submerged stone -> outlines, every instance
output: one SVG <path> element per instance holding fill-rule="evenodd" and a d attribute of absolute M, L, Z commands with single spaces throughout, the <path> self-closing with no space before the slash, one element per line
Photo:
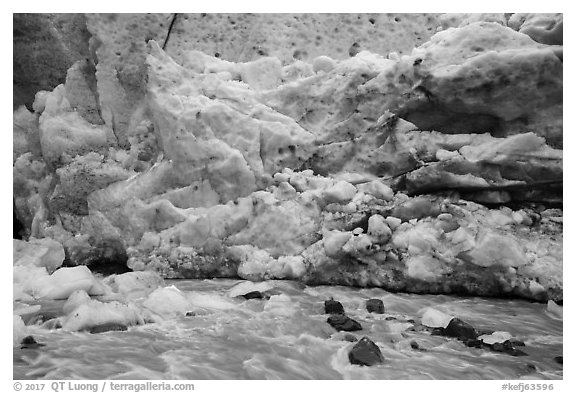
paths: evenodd
<path fill-rule="evenodd" d="M 238 284 L 231 288 L 228 292 L 229 297 L 247 296 L 252 293 L 262 293 L 270 290 L 274 288 L 270 282 L 262 281 L 264 282 L 255 283 L 251 281 L 245 281 Z"/>
<path fill-rule="evenodd" d="M 421 347 L 419 343 L 416 341 L 411 341 L 410 343 L 410 347 L 414 350 L 422 351 L 426 351 L 426 349 Z"/>
<path fill-rule="evenodd" d="M 27 336 L 22 339 L 21 344 L 21 349 L 36 349 L 47 345 L 40 343 L 37 342 L 33 336 Z"/>
<path fill-rule="evenodd" d="M 344 340 L 350 342 L 357 342 L 358 340 L 359 339 L 355 336 L 351 334 L 345 334 L 343 337 Z"/>
<path fill-rule="evenodd" d="M 367 337 L 363 337 L 354 346 L 349 353 L 348 357 L 351 364 L 354 364 L 364 366 L 371 366 L 384 363 L 384 357 L 381 352 L 380 348 L 372 341 Z"/>
<path fill-rule="evenodd" d="M 115 323 L 108 323 L 100 325 L 94 326 L 89 329 L 89 332 L 93 334 L 102 333 L 112 331 L 125 331 L 127 330 L 127 326 L 121 324 Z"/>

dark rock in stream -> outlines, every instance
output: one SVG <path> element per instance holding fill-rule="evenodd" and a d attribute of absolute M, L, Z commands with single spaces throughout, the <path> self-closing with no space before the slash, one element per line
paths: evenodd
<path fill-rule="evenodd" d="M 555 358 L 554 356 L 554 361 L 557 363 L 562 365 L 563 363 L 563 356 L 556 356 Z"/>
<path fill-rule="evenodd" d="M 463 321 L 458 318 L 453 318 L 450 322 L 447 327 L 443 329 L 443 335 L 449 337 L 454 337 L 464 341 L 464 340 L 475 339 L 478 337 L 478 333 L 475 328 L 471 325 Z"/>
<path fill-rule="evenodd" d="M 484 345 L 483 341 L 478 339 L 468 339 L 470 340 L 465 340 L 464 343 L 467 347 L 480 348 Z"/>
<path fill-rule="evenodd" d="M 360 323 L 346 316 L 342 315 L 331 315 L 327 320 L 328 323 L 338 331 L 355 331 L 362 330 L 362 327 Z"/>
<path fill-rule="evenodd" d="M 45 312 L 41 312 L 36 314 L 30 314 L 22 317 L 23 320 L 26 325 L 29 325 L 42 324 L 48 321 L 58 318 L 61 314 L 61 313 L 46 311 Z"/>
<path fill-rule="evenodd" d="M 45 344 L 37 343 L 33 336 L 26 336 L 21 342 L 21 349 L 37 349 L 37 348 L 45 346 Z"/>
<path fill-rule="evenodd" d="M 343 307 L 341 303 L 332 299 L 328 300 L 327 299 L 324 303 L 325 314 L 344 314 L 345 312 Z"/>
<path fill-rule="evenodd" d="M 384 358 L 378 346 L 372 341 L 367 337 L 363 337 L 351 350 L 348 355 L 350 363 L 363 366 L 371 366 L 383 363 Z"/>
<path fill-rule="evenodd" d="M 444 335 L 444 328 L 436 327 L 437 328 L 432 328 L 431 333 L 432 336 L 439 336 Z"/>
<path fill-rule="evenodd" d="M 270 293 L 274 295 L 278 295 L 282 292 L 275 293 L 278 291 L 272 293 L 268 291 L 264 292 L 257 291 L 253 291 L 240 296 L 247 300 L 254 299 L 270 299 Z"/>
<path fill-rule="evenodd" d="M 350 342 L 357 342 L 358 340 L 359 339 L 355 336 L 351 334 L 345 334 L 343 337 L 344 340 Z"/>
<path fill-rule="evenodd" d="M 371 313 L 384 314 L 385 310 L 384 304 L 383 304 L 382 300 L 378 299 L 368 299 L 366 303 L 366 307 L 367 311 Z"/>
<path fill-rule="evenodd" d="M 514 346 L 525 346 L 525 343 L 523 341 L 515 339 L 510 339 L 509 342 Z"/>
<path fill-rule="evenodd" d="M 421 348 L 417 341 L 412 341 L 411 340 L 410 345 L 413 350 L 416 350 L 424 352 L 427 350 L 425 348 Z"/>
<path fill-rule="evenodd" d="M 253 292 L 249 292 L 241 296 L 248 300 L 251 299 L 262 299 L 266 297 L 260 292 L 258 291 L 251 291 Z"/>
<path fill-rule="evenodd" d="M 514 347 L 514 345 L 509 341 L 511 340 L 507 340 L 502 343 L 495 343 L 490 346 L 489 346 L 493 351 L 498 352 L 502 352 L 512 356 L 529 356 L 526 353 Z"/>
<path fill-rule="evenodd" d="M 51 330 L 58 329 L 62 328 L 62 323 L 60 319 L 61 318 L 53 318 L 55 319 L 50 319 L 40 325 L 43 327 L 43 328 Z"/>
<path fill-rule="evenodd" d="M 127 330 L 127 326 L 121 324 L 115 323 L 106 323 L 104 324 L 91 327 L 88 331 L 93 334 L 102 333 L 112 331 L 125 331 Z"/>

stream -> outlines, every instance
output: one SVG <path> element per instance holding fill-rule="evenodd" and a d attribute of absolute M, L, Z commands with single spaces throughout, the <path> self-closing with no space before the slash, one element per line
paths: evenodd
<path fill-rule="evenodd" d="M 229 298 L 225 292 L 240 281 L 227 279 L 205 280 L 166 280 L 167 285 L 174 285 L 182 291 L 192 292 L 201 306 L 191 310 L 191 315 L 166 319 L 161 322 L 129 327 L 127 331 L 92 334 L 85 332 L 67 332 L 60 329 L 49 330 L 38 325 L 30 326 L 30 331 L 38 342 L 46 345 L 37 349 L 14 348 L 13 379 L 163 379 L 201 380 L 206 379 L 563 379 L 563 367 L 553 359 L 563 354 L 563 322 L 547 312 L 546 304 L 518 300 L 483 298 L 468 298 L 440 295 L 395 294 L 376 288 L 357 288 L 338 286 L 307 287 L 292 281 L 275 281 L 275 290 L 282 295 L 264 299 Z M 469 348 L 456 339 L 432 335 L 427 331 L 411 331 L 411 320 L 419 320 L 419 311 L 428 306 L 455 316 L 482 330 L 506 331 L 527 345 L 521 349 L 529 356 L 513 356 L 484 349 Z M 379 346 L 385 359 L 383 364 L 370 367 L 349 364 L 348 353 L 354 344 L 344 339 L 350 334 L 359 339 L 366 335 Z M 337 332 L 326 321 L 323 301 L 331 297 L 341 302 L 349 316 L 362 324 L 363 330 L 351 333 Z M 384 314 L 371 314 L 366 311 L 365 302 L 369 297 L 383 300 L 386 310 Z M 44 307 L 60 308 L 62 302 L 53 301 Z M 412 348 L 414 340 L 419 348 Z"/>

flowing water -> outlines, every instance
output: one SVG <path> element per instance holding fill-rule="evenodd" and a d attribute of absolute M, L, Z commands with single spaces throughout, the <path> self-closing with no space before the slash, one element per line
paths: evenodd
<path fill-rule="evenodd" d="M 362 289 L 338 286 L 305 287 L 293 282 L 277 281 L 277 289 L 284 295 L 274 296 L 269 300 L 229 298 L 226 293 L 238 280 L 176 280 L 167 282 L 184 291 L 192 291 L 208 307 L 197 307 L 194 316 L 172 318 L 163 322 L 130 327 L 128 331 L 91 334 L 83 332 L 73 333 L 32 326 L 31 331 L 37 341 L 47 345 L 39 349 L 14 349 L 14 379 L 357 379 L 562 379 L 562 366 L 554 361 L 554 357 L 562 355 L 562 322 L 546 311 L 546 305 L 519 300 L 486 299 L 431 295 L 393 294 L 380 289 Z M 418 311 L 429 306 L 459 317 L 479 329 L 506 331 L 527 344 L 520 348 L 529 355 L 516 357 L 483 349 L 469 348 L 455 339 L 432 335 L 428 332 L 405 331 L 411 326 L 410 319 L 418 319 Z M 342 302 L 348 315 L 362 324 L 364 330 L 351 333 L 357 337 L 367 336 L 379 346 L 385 358 L 384 364 L 371 367 L 350 365 L 347 354 L 354 344 L 343 339 L 345 332 L 337 332 L 327 324 L 322 302 L 331 297 Z M 381 298 L 386 306 L 386 314 L 369 314 L 365 308 L 365 301 L 370 298 Z M 411 349 L 411 341 L 416 341 L 422 350 Z"/>

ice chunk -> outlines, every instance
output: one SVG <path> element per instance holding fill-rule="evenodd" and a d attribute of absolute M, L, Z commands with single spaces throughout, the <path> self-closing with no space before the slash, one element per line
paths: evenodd
<path fill-rule="evenodd" d="M 497 343 L 502 343 L 512 338 L 512 336 L 510 333 L 502 331 L 498 331 L 488 335 L 482 335 L 477 338 L 482 341 L 486 344 L 491 345 Z"/>
<path fill-rule="evenodd" d="M 63 313 L 67 314 L 71 313 L 75 309 L 82 304 L 90 302 L 91 299 L 87 292 L 83 290 L 77 290 L 72 292 L 63 306 Z"/>
<path fill-rule="evenodd" d="M 390 239 L 392 232 L 383 216 L 376 214 L 370 217 L 368 221 L 368 234 L 376 238 L 379 242 L 384 243 Z"/>
<path fill-rule="evenodd" d="M 25 265 L 32 265 L 40 267 L 45 267 L 49 273 L 54 271 L 61 266 L 64 260 L 65 256 L 64 250 L 62 244 L 50 238 L 45 238 L 41 239 L 31 239 L 29 242 L 13 239 L 13 261 L 14 265 L 24 266 Z"/>
<path fill-rule="evenodd" d="M 240 254 L 241 263 L 238 269 L 238 276 L 248 279 L 262 279 L 271 266 L 275 262 L 268 252 L 249 245 L 243 245 L 234 247 Z"/>
<path fill-rule="evenodd" d="M 555 319 L 563 319 L 563 307 L 556 304 L 553 300 L 549 300 L 547 304 L 547 308 L 546 310 L 548 314 L 549 315 Z"/>
<path fill-rule="evenodd" d="M 506 138 L 496 138 L 480 145 L 472 146 L 465 146 L 460 149 L 460 153 L 468 160 L 474 162 L 479 161 L 498 162 L 506 160 L 516 160 L 519 154 L 531 152 L 539 149 L 545 145 L 545 139 L 533 133 L 524 133 L 510 136 Z"/>
<path fill-rule="evenodd" d="M 357 185 L 357 189 L 360 191 L 372 195 L 377 198 L 382 200 L 389 201 L 393 199 L 394 193 L 392 189 L 388 186 L 382 182 L 378 180 L 374 180 L 369 182 Z"/>
<path fill-rule="evenodd" d="M 521 245 L 513 238 L 500 233 L 483 231 L 476 242 L 476 246 L 468 253 L 471 262 L 477 265 L 485 267 L 496 265 L 511 267 L 516 267 L 527 264 L 529 261 Z"/>
<path fill-rule="evenodd" d="M 25 325 L 22 319 L 19 315 L 13 315 L 13 347 L 15 347 L 19 345 L 24 337 L 28 336 L 28 329 Z"/>
<path fill-rule="evenodd" d="M 407 275 L 413 278 L 425 281 L 435 281 L 442 275 L 443 271 L 440 262 L 436 259 L 429 255 L 420 255 L 411 257 L 406 261 L 407 271 Z"/>
<path fill-rule="evenodd" d="M 18 315 L 25 315 L 37 313 L 41 309 L 41 305 L 33 305 L 31 306 L 26 306 L 14 309 L 13 314 Z"/>
<path fill-rule="evenodd" d="M 13 266 L 13 280 L 15 292 L 14 300 L 28 298 L 38 291 L 43 280 L 49 277 L 48 273 L 44 267 L 39 267 L 32 265 L 27 265 L 23 266 Z M 18 295 L 18 298 L 15 296 Z"/>
<path fill-rule="evenodd" d="M 422 319 L 422 324 L 429 327 L 438 327 L 445 328 L 449 324 L 453 317 L 449 315 L 430 307 L 423 310 Z"/>
<path fill-rule="evenodd" d="M 399 227 L 402 221 L 398 218 L 392 216 L 388 216 L 387 218 L 386 216 L 386 221 L 390 228 L 390 229 L 394 230 L 398 227 Z"/>
<path fill-rule="evenodd" d="M 277 278 L 285 278 L 296 279 L 302 277 L 306 271 L 306 266 L 303 257 L 299 255 L 295 256 L 282 256 L 278 258 L 278 262 L 276 265 L 280 266 L 280 271 L 277 273 L 272 269 L 273 276 Z"/>
<path fill-rule="evenodd" d="M 369 236 L 364 234 L 359 234 L 361 235 L 351 237 L 346 244 L 342 247 L 342 251 L 349 254 L 356 256 L 362 255 L 370 252 L 372 246 L 372 242 Z"/>
<path fill-rule="evenodd" d="M 271 296 L 264 307 L 264 311 L 268 312 L 275 315 L 284 316 L 291 316 L 297 312 L 298 308 L 294 304 L 291 298 L 284 294 Z"/>
<path fill-rule="evenodd" d="M 342 248 L 348 241 L 352 235 L 350 232 L 342 232 L 335 230 L 326 233 L 323 240 L 324 249 L 327 256 L 335 256 L 341 252 Z"/>
<path fill-rule="evenodd" d="M 33 301 L 34 299 L 31 295 L 25 292 L 22 284 L 14 283 L 13 284 L 13 300 L 16 301 L 23 301 L 27 302 L 29 301 Z"/>
<path fill-rule="evenodd" d="M 450 151 L 442 149 L 438 149 L 436 153 L 436 159 L 439 161 L 447 161 L 456 158 L 460 157 L 460 154 L 456 151 Z"/>
<path fill-rule="evenodd" d="M 156 272 L 150 271 L 140 271 L 136 272 L 130 272 L 118 275 L 109 276 L 104 281 L 104 283 L 110 286 L 113 291 L 132 299 L 145 296 L 164 284 L 163 279 Z"/>
<path fill-rule="evenodd" d="M 58 300 L 59 299 L 67 299 L 75 290 L 83 290 L 92 295 L 104 295 L 105 289 L 101 283 L 99 283 L 86 266 L 77 266 L 69 268 L 60 268 L 51 275 L 43 278 L 37 284 L 37 293 L 34 295 L 38 298 Z"/>
<path fill-rule="evenodd" d="M 190 302 L 182 292 L 174 286 L 171 286 L 157 289 L 149 295 L 147 299 L 143 302 L 143 306 L 157 314 L 163 316 L 167 316 L 175 314 L 181 314 L 183 315 L 190 310 Z"/>
<path fill-rule="evenodd" d="M 319 56 L 314 59 L 312 63 L 313 70 L 316 74 L 317 73 L 321 71 L 326 73 L 332 71 L 336 66 L 336 62 L 331 58 L 327 56 Z"/>
<path fill-rule="evenodd" d="M 193 293 L 187 294 L 187 298 L 191 306 L 198 307 L 206 309 L 219 310 L 229 310 L 237 308 L 237 305 L 227 298 L 222 296 L 211 294 Z"/>
<path fill-rule="evenodd" d="M 76 331 L 89 329 L 92 327 L 107 324 L 117 324 L 127 326 L 142 324 L 143 320 L 138 309 L 132 305 L 127 305 L 114 301 L 109 303 L 105 303 L 95 300 L 91 300 L 80 305 L 64 320 L 63 329 L 69 331 Z"/>
<path fill-rule="evenodd" d="M 266 281 L 256 283 L 249 281 L 245 281 L 238 284 L 231 288 L 228 292 L 228 297 L 234 297 L 241 296 L 254 291 L 263 292 L 269 290 L 273 288 L 273 286 L 270 282 Z"/>
<path fill-rule="evenodd" d="M 338 182 L 324 191 L 323 195 L 327 203 L 348 203 L 355 195 L 357 191 L 356 187 L 351 184 L 343 180 Z"/>
<path fill-rule="evenodd" d="M 408 249 L 409 253 L 412 255 L 426 254 L 438 248 L 440 232 L 429 223 L 425 222 L 418 222 L 412 227 L 401 228 L 394 233 L 393 242 L 396 247 Z"/>
<path fill-rule="evenodd" d="M 253 61 L 245 63 L 240 66 L 240 73 L 243 81 L 250 85 L 250 87 L 256 90 L 267 89 L 271 89 L 277 87 L 281 81 L 281 70 L 282 66 L 280 60 L 274 57 L 264 57 Z"/>

